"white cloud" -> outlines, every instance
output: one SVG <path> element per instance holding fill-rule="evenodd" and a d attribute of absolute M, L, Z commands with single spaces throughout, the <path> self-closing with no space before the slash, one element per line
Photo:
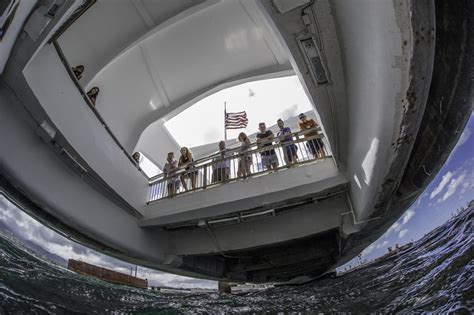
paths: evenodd
<path fill-rule="evenodd" d="M 389 242 L 386 240 L 384 242 L 377 244 L 376 248 L 378 249 L 379 248 L 386 247 L 384 246 L 388 245 Z"/>
<path fill-rule="evenodd" d="M 402 238 L 407 234 L 408 230 L 409 229 L 403 229 L 405 230 L 401 230 L 399 233 L 399 238 Z"/>
<path fill-rule="evenodd" d="M 443 194 L 442 200 L 445 201 L 456 192 L 457 188 L 462 184 L 466 175 L 465 173 L 454 179 L 452 179 L 448 186 L 447 190 L 444 195 Z"/>
<path fill-rule="evenodd" d="M 453 150 L 451 152 L 448 158 L 447 163 L 448 163 L 455 154 L 458 148 L 465 144 L 468 140 L 470 138 L 471 132 L 470 128 L 469 128 L 466 126 L 457 143 Z M 472 120 L 472 116 L 471 114 L 471 118 Z"/>
<path fill-rule="evenodd" d="M 438 186 L 433 190 L 430 196 L 430 199 L 432 199 L 441 192 L 444 188 L 449 182 L 450 178 L 451 179 L 453 175 L 453 173 L 449 171 L 444 175 L 443 175 L 442 179 Z"/>
<path fill-rule="evenodd" d="M 402 221 L 402 225 L 403 225 L 409 222 L 414 215 L 415 215 L 415 211 L 411 209 L 407 210 L 403 216 Z"/>
<path fill-rule="evenodd" d="M 365 249 L 362 253 L 362 255 L 366 255 L 373 251 L 375 248 L 375 244 L 371 244 L 370 246 Z"/>
<path fill-rule="evenodd" d="M 65 260 L 72 259 L 80 260 L 127 274 L 130 272 L 130 267 L 135 267 L 128 263 L 103 254 L 73 242 L 58 234 L 54 231 L 46 227 L 16 207 L 0 194 L 0 220 L 2 224 L 6 225 L 11 232 L 22 240 L 26 240 L 37 245 L 46 251 L 62 258 Z M 216 288 L 216 281 L 196 279 L 166 273 L 146 268 L 138 267 L 138 277 L 148 278 L 150 285 L 163 285 L 175 287 L 201 287 Z"/>
<path fill-rule="evenodd" d="M 293 117 L 297 116 L 299 114 L 298 111 L 298 104 L 295 104 L 291 106 L 282 111 L 280 115 L 281 119 L 286 120 Z"/>
<path fill-rule="evenodd" d="M 460 137 L 457 144 L 456 143 L 456 147 L 459 147 L 465 144 L 469 138 L 471 134 L 471 130 L 467 127 L 466 127 Z"/>
<path fill-rule="evenodd" d="M 386 233 L 387 236 L 393 232 L 396 231 L 396 232 L 400 231 L 401 227 L 401 226 L 402 225 L 397 222 L 395 222 L 388 230 Z"/>
<path fill-rule="evenodd" d="M 464 182 L 464 183 L 462 187 L 461 195 L 467 192 L 469 189 L 474 187 L 474 185 L 468 182 Z"/>

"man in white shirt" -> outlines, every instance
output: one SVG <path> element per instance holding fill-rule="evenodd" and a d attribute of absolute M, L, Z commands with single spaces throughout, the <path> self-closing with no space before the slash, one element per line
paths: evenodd
<path fill-rule="evenodd" d="M 230 155 L 226 148 L 225 141 L 219 141 L 219 156 L 213 159 L 213 164 L 212 183 L 223 181 L 229 179 L 230 169 Z"/>

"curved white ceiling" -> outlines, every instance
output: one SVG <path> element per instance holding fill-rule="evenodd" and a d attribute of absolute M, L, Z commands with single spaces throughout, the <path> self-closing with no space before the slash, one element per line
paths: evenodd
<path fill-rule="evenodd" d="M 86 65 L 81 81 L 85 85 L 122 50 L 163 22 L 185 10 L 204 2 L 205 0 L 99 0 L 70 26 L 58 40 L 71 66 Z"/>
<path fill-rule="evenodd" d="M 100 15 L 90 14 L 86 19 L 95 19 L 93 24 L 89 24 L 89 40 L 94 43 L 90 48 L 79 47 L 75 41 L 69 42 L 62 40 L 61 45 L 72 45 L 64 51 L 71 64 L 85 64 L 86 70 L 106 64 L 97 73 L 87 85 L 87 89 L 97 85 L 101 90 L 96 105 L 99 110 L 116 136 L 129 151 L 133 150 L 143 130 L 157 119 L 171 117 L 197 100 L 219 89 L 252 80 L 279 76 L 292 73 L 287 54 L 268 25 L 267 21 L 254 0 L 231 1 L 227 0 L 220 1 L 212 0 L 190 7 L 190 1 L 139 1 L 141 7 L 153 5 L 173 14 L 163 21 L 164 14 L 157 18 L 152 13 L 147 25 L 146 14 L 137 9 L 135 1 L 122 0 L 115 8 L 116 1 L 99 0 L 97 4 L 92 7 L 92 11 L 108 7 L 122 18 L 112 18 L 113 14 L 107 14 L 112 20 L 102 20 Z M 118 19 L 124 24 L 118 24 L 119 29 L 123 30 L 123 38 L 113 30 L 109 38 L 103 36 L 101 27 L 112 31 Z M 76 57 L 71 57 L 70 51 L 75 49 L 85 53 L 79 58 L 79 52 L 72 53 Z M 96 41 L 101 37 L 107 50 Z M 150 25 L 159 20 L 160 24 L 150 29 Z M 89 58 L 94 62 L 88 63 Z"/>

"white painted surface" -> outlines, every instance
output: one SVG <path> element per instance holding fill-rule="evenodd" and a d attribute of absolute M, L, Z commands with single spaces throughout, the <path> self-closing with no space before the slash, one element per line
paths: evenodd
<path fill-rule="evenodd" d="M 94 13 L 87 13 L 78 20 L 90 21 L 90 25 L 95 25 L 99 33 L 91 38 L 95 41 L 93 47 L 85 49 L 84 29 L 80 27 L 82 22 L 60 41 L 66 56 L 72 65 L 82 64 L 98 54 L 106 45 L 109 57 L 100 59 L 109 61 L 98 70 L 90 83 L 85 76 L 83 80 L 87 90 L 93 86 L 98 86 L 101 90 L 96 104 L 107 123 L 127 150 L 132 151 L 136 146 L 143 131 L 155 121 L 173 116 L 203 97 L 221 89 L 253 80 L 292 74 L 287 56 L 253 0 L 251 1 L 210 1 L 193 7 L 165 21 L 142 36 L 137 26 L 130 26 L 136 33 L 122 33 L 121 43 L 130 42 L 126 49 L 117 44 L 112 45 L 107 39 L 103 45 L 96 43 L 95 36 L 103 39 L 101 23 L 115 23 Z M 137 8 L 123 2 L 111 11 L 121 16 L 130 11 L 128 24 L 136 20 Z M 103 7 L 110 4 L 106 1 L 100 1 L 89 10 L 101 12 Z M 142 150 L 152 152 L 154 148 L 144 148 L 144 143 L 150 143 L 149 139 L 144 139 L 139 146 Z M 149 156 L 160 161 L 166 150 Z M 145 17 L 141 24 L 150 24 L 150 17 Z M 138 4 L 138 10 L 143 15 L 143 6 Z M 80 35 L 78 40 L 73 39 L 76 33 Z M 120 35 L 113 31 L 111 37 Z M 79 53 L 85 50 L 91 50 L 86 53 Z"/>
<path fill-rule="evenodd" d="M 141 126 L 136 124 L 147 118 L 150 114 L 163 106 L 161 98 L 155 87 L 141 52 L 140 47 L 135 47 L 116 61 L 116 67 L 109 68 L 109 71 L 104 71 L 98 81 L 94 82 L 94 86 L 100 87 L 100 92 L 96 101 L 96 107 L 110 128 L 121 143 L 127 150 L 132 151 L 142 131 Z"/>
<path fill-rule="evenodd" d="M 85 86 L 98 72 L 116 56 L 117 52 L 125 48 L 138 38 L 150 31 L 151 27 L 155 27 L 185 9 L 196 5 L 203 1 L 177 0 L 162 0 L 158 1 L 142 0 L 99 0 L 85 13 L 60 37 L 59 41 L 72 66 L 85 65 L 85 71 L 81 80 Z"/>
<path fill-rule="evenodd" d="M 163 169 L 166 162 L 167 152 L 175 152 L 175 156 L 178 157 L 178 153 L 180 148 L 173 137 L 166 128 L 164 120 L 161 119 L 156 121 L 150 125 L 144 130 L 134 151 L 142 152 L 154 163 L 161 169 Z"/>
<path fill-rule="evenodd" d="M 373 210 L 382 181 L 390 166 L 390 162 L 395 152 L 392 146 L 401 131 L 399 125 L 403 116 L 402 99 L 406 96 L 409 80 L 409 68 L 412 40 L 410 32 L 408 2 L 359 0 L 355 1 L 334 0 L 332 7 L 339 30 L 339 40 L 342 44 L 342 54 L 345 71 L 347 102 L 346 107 L 348 118 L 347 166 L 351 184 L 351 193 L 354 209 L 359 220 L 366 218 Z M 408 42 L 404 49 L 404 39 Z"/>
<path fill-rule="evenodd" d="M 2 73 L 14 44 L 28 16 L 33 9 L 36 3 L 36 0 L 30 0 L 26 1 L 20 1 L 17 8 L 12 21 L 10 25 L 5 34 L 0 42 L 0 74 Z"/>
<path fill-rule="evenodd" d="M 282 242 L 293 239 L 306 237 L 332 229 L 339 227 L 342 219 L 340 215 L 349 209 L 344 193 L 338 197 L 311 204 L 307 204 L 291 210 L 274 217 L 226 226 L 217 227 L 212 229 L 221 249 L 225 251 L 238 250 Z M 198 229 L 170 232 L 169 238 L 170 246 L 170 253 L 178 255 L 210 253 L 214 253 L 219 251 L 214 240 L 211 237 L 205 228 Z"/>
<path fill-rule="evenodd" d="M 120 149 L 113 140 L 97 118 L 87 105 L 69 76 L 52 45 L 45 45 L 24 70 L 25 77 L 35 95 L 54 124 L 61 132 L 68 141 L 95 172 L 117 193 L 131 205 L 139 211 L 145 203 L 148 184 L 144 177 Z"/>

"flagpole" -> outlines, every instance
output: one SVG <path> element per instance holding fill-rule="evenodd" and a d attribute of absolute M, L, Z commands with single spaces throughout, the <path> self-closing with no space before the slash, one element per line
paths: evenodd
<path fill-rule="evenodd" d="M 227 135 L 226 120 L 226 102 L 224 102 L 224 129 L 225 141 L 227 141 Z"/>

